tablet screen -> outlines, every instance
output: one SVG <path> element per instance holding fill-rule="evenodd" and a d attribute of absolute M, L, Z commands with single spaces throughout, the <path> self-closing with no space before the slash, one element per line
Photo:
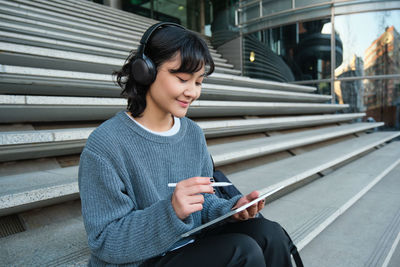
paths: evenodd
<path fill-rule="evenodd" d="M 264 193 L 257 198 L 250 202 L 244 205 L 221 216 L 207 223 L 193 229 L 181 235 L 181 237 L 186 237 L 203 229 L 223 220 L 229 217 L 246 209 L 256 203 L 281 190 L 284 186 L 279 187 L 271 190 L 265 193 Z"/>

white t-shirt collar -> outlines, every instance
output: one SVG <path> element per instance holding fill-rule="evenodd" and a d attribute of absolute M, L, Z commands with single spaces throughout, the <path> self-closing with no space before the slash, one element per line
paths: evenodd
<path fill-rule="evenodd" d="M 156 132 L 149 129 L 138 122 L 131 116 L 126 112 L 125 113 L 126 115 L 139 126 L 145 130 L 153 134 L 161 136 L 172 136 L 179 132 L 180 128 L 180 119 L 174 116 L 174 124 L 172 128 L 166 131 L 162 132 Z"/>

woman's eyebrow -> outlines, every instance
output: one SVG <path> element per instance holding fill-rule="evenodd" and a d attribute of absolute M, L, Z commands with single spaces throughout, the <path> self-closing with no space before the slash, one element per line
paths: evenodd
<path fill-rule="evenodd" d="M 179 72 L 178 70 L 174 69 L 169 69 L 168 71 L 173 74 L 181 73 L 186 74 L 193 76 L 194 76 L 194 73 L 186 72 Z M 205 71 L 204 73 L 198 76 L 198 78 L 205 77 L 207 76 L 207 74 Z"/>

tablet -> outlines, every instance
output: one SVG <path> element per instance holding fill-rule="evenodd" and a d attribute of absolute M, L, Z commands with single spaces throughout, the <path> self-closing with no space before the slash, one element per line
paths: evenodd
<path fill-rule="evenodd" d="M 244 205 L 221 216 L 204 224 L 193 229 L 181 235 L 181 237 L 187 237 L 203 229 L 223 220 L 229 217 L 246 209 L 256 203 L 266 198 L 282 189 L 285 186 L 281 186 L 264 193 L 257 198 L 250 202 Z"/>

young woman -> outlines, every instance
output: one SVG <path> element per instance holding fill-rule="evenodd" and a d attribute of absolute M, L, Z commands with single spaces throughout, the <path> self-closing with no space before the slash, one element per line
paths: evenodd
<path fill-rule="evenodd" d="M 264 219 L 254 218 L 265 203 L 260 202 L 233 216 L 232 221 L 202 234 L 181 238 L 182 234 L 258 197 L 259 193 L 255 191 L 246 196 L 238 196 L 228 201 L 215 196 L 212 184 L 213 167 L 207 148 L 205 138 L 199 126 L 185 116 L 191 103 L 199 98 L 204 77 L 214 72 L 214 64 L 206 44 L 198 35 L 172 23 L 161 23 L 151 26 L 143 36 L 139 50 L 131 53 L 121 71 L 116 73 L 117 81 L 123 89 L 122 93 L 128 100 L 128 108 L 102 124 L 90 135 L 81 156 L 79 175 L 79 184 L 82 203 L 82 212 L 91 252 L 90 266 L 242 266 L 291 266 L 288 242 L 279 225 Z M 168 183 L 178 183 L 175 188 L 168 187 Z"/>

